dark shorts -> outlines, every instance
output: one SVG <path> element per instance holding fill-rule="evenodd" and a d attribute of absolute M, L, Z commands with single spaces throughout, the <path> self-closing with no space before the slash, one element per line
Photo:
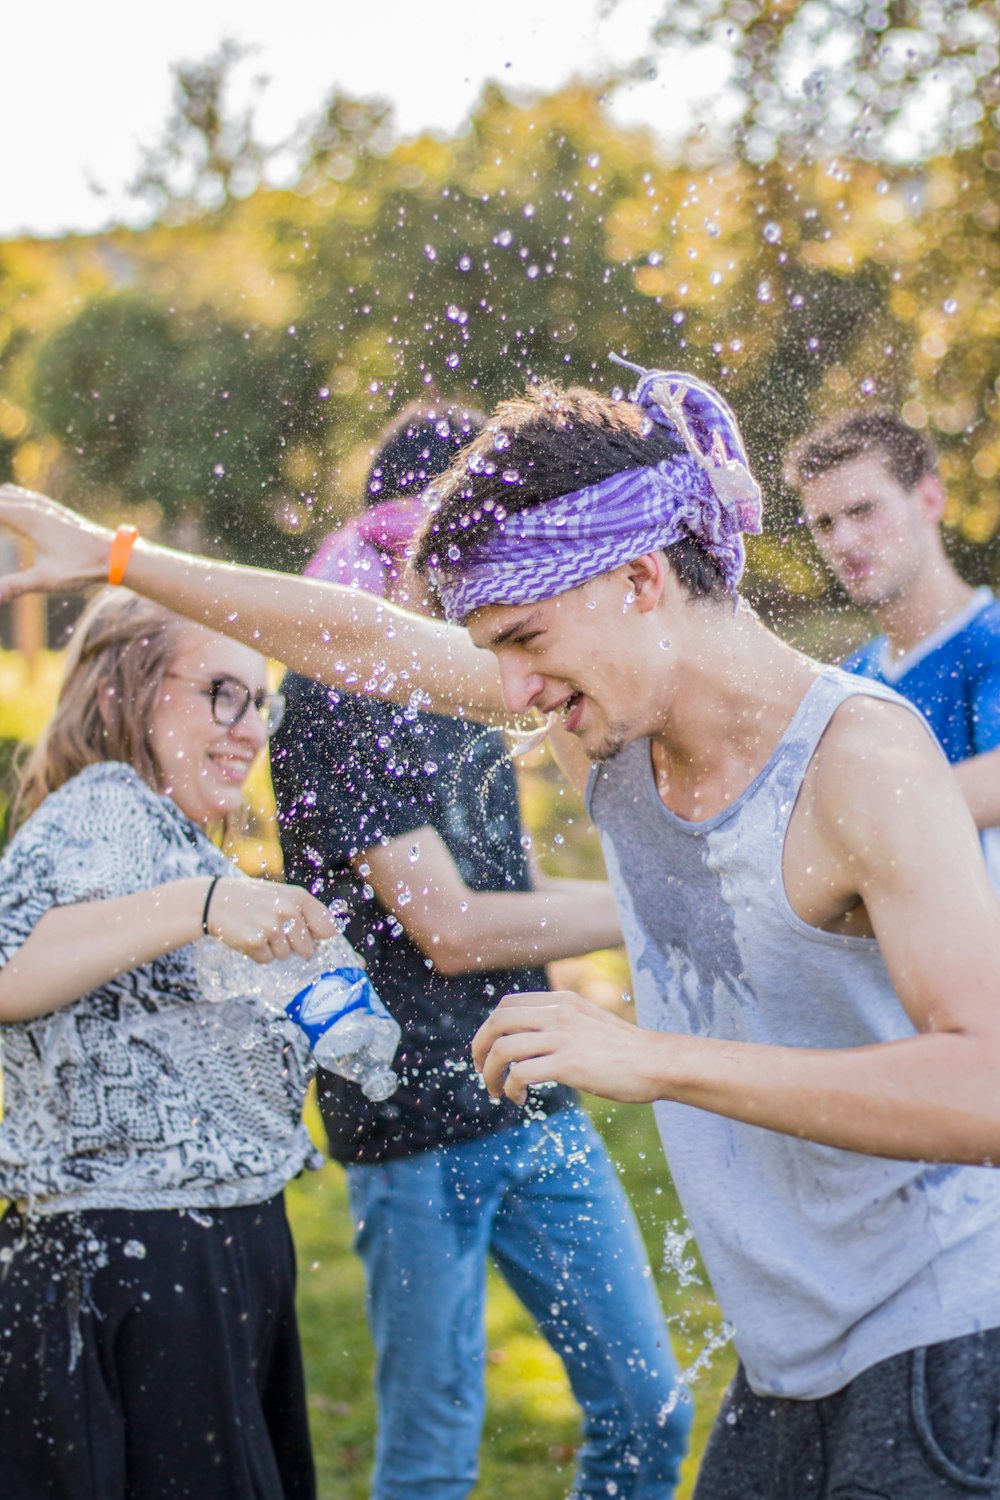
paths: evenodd
<path fill-rule="evenodd" d="M 965 1500 L 974 1496 L 1000 1500 L 1000 1328 L 904 1353 L 875 1365 L 834 1395 L 814 1401 L 761 1398 L 751 1392 L 741 1366 L 716 1419 L 699 1473 L 694 1500 Z"/>
<path fill-rule="evenodd" d="M 26 1220 L 10 1211 L 0 1224 L 0 1493 L 13 1500 L 312 1500 L 315 1491 L 294 1300 L 294 1252 L 281 1198 L 260 1205 L 226 1210 L 149 1211 L 103 1210 Z"/>

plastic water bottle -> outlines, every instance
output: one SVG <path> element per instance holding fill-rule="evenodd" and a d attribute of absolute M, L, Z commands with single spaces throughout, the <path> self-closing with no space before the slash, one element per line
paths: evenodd
<path fill-rule="evenodd" d="M 338 935 L 318 943 L 309 959 L 293 954 L 263 966 L 212 938 L 201 939 L 194 947 L 196 973 L 203 996 L 211 1002 L 240 997 L 259 998 L 269 1009 L 284 1015 L 306 1033 L 316 1063 L 359 1085 L 366 1097 L 374 1101 L 386 1099 L 397 1089 L 399 1080 L 391 1065 L 400 1037 L 400 1029 L 379 998 L 352 947 Z"/>

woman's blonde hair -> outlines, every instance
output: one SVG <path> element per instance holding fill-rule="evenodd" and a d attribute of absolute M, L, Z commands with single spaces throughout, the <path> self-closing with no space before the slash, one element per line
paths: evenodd
<path fill-rule="evenodd" d="M 166 674 L 180 647 L 185 621 L 165 608 L 121 588 L 105 589 L 91 601 L 79 620 L 68 649 L 63 680 L 54 714 L 21 768 L 12 821 L 15 826 L 31 814 L 45 798 L 87 766 L 104 761 L 121 761 L 131 765 L 151 788 L 161 790 L 162 774 L 149 743 L 153 712 Z"/>

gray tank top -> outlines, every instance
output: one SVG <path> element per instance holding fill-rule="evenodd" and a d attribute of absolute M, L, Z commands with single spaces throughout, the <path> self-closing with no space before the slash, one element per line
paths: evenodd
<path fill-rule="evenodd" d="M 840 1389 L 864 1369 L 899 1352 L 1000 1324 L 1000 1174 L 992 1169 L 899 1162 L 826 1147 L 673 1103 L 654 1106 L 670 1169 L 751 1385 L 760 1394 L 815 1399 Z M 919 715 L 892 691 L 832 668 L 817 675 L 769 762 L 733 804 L 706 821 L 691 824 L 665 808 L 656 791 L 648 739 L 635 742 L 592 773 L 587 796 L 621 912 L 641 1025 L 664 1031 L 811 1048 L 848 1048 L 912 1036 L 915 1030 L 898 999 L 875 940 L 827 934 L 800 921 L 790 906 L 781 876 L 785 833 L 807 766 L 835 709 L 852 694 L 888 699 Z"/>

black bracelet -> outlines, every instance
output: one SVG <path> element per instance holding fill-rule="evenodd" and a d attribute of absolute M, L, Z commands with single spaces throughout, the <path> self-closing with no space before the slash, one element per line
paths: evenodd
<path fill-rule="evenodd" d="M 201 923 L 202 931 L 205 936 L 210 936 L 208 921 L 209 909 L 216 886 L 223 877 L 219 874 L 210 881 L 203 908 Z"/>

